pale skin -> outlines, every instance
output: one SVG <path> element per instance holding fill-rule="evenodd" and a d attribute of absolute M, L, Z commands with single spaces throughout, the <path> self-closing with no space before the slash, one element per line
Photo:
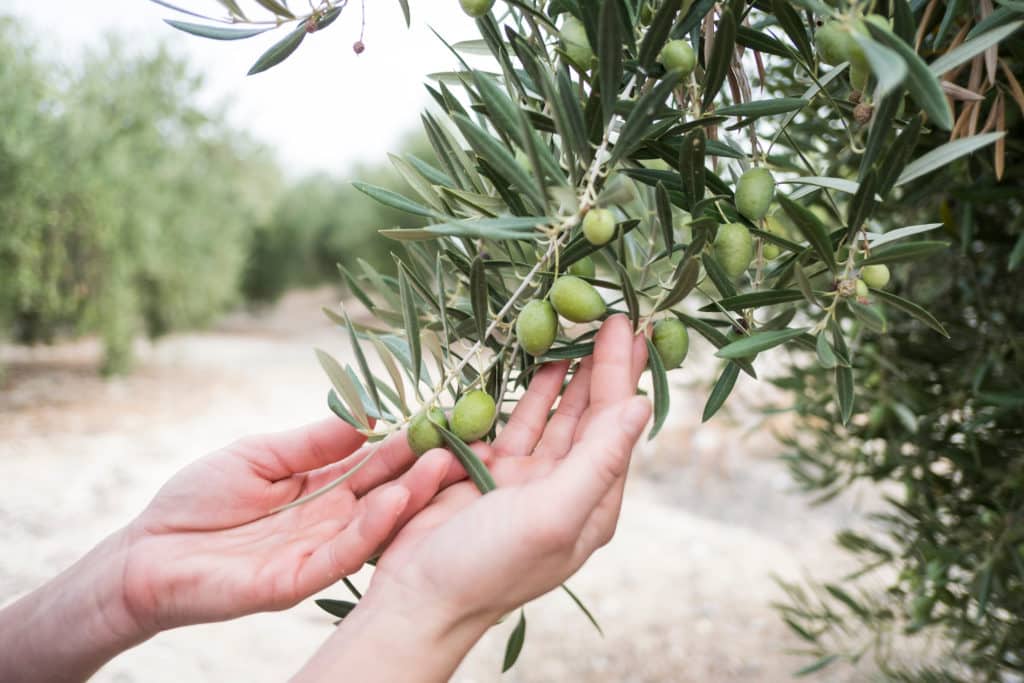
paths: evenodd
<path fill-rule="evenodd" d="M 647 399 L 633 395 L 646 361 L 646 345 L 621 315 L 606 320 L 597 338 L 594 355 L 581 363 L 552 416 L 568 365 L 551 363 L 537 373 L 508 423 L 492 443 L 472 445 L 491 470 L 499 489 L 482 497 L 449 452 L 438 449 L 416 459 L 400 434 L 386 442 L 368 464 L 332 491 L 304 505 L 269 515 L 269 511 L 321 488 L 363 460 L 361 435 L 334 418 L 289 432 L 245 439 L 195 462 L 171 479 L 137 518 L 51 582 L 0 611 L 0 680 L 65 682 L 84 681 L 114 656 L 165 629 L 288 608 L 352 573 L 383 549 L 368 591 L 358 605 L 295 676 L 294 681 L 446 681 L 469 649 L 498 618 L 566 581 L 615 532 L 630 455 L 651 412 Z"/>

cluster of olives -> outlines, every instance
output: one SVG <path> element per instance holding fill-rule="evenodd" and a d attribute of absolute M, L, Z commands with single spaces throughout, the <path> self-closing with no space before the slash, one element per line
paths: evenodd
<path fill-rule="evenodd" d="M 447 429 L 464 442 L 470 442 L 480 439 L 490 431 L 496 416 L 496 405 L 494 400 L 486 391 L 474 390 L 463 395 L 456 403 L 452 411 L 450 420 L 440 408 L 433 408 L 422 413 L 413 418 L 407 430 L 407 441 L 410 448 L 416 455 L 421 455 L 431 449 L 444 447 L 446 441 L 439 428 Z"/>
<path fill-rule="evenodd" d="M 758 167 L 746 171 L 738 180 L 734 199 L 737 210 L 743 216 L 756 223 L 765 220 L 767 231 L 781 234 L 782 229 L 777 220 L 767 216 L 774 195 L 775 183 L 769 170 Z M 754 240 L 750 232 L 744 224 L 737 222 L 731 222 L 719 226 L 713 245 L 713 252 L 717 262 L 730 277 L 737 278 L 749 267 L 754 257 Z M 775 245 L 767 244 L 763 250 L 764 256 L 770 259 L 779 256 L 779 250 Z"/>

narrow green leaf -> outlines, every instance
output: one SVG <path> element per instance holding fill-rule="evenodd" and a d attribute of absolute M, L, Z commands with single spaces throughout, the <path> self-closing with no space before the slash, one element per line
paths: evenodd
<path fill-rule="evenodd" d="M 679 171 L 681 179 L 684 198 L 686 206 L 691 209 L 704 198 L 706 186 L 706 174 L 705 157 L 708 141 L 703 127 L 698 127 L 687 134 L 682 141 L 679 158 Z"/>
<path fill-rule="evenodd" d="M 648 435 L 649 440 L 654 438 L 662 428 L 670 408 L 670 393 L 666 371 L 655 346 L 649 338 L 645 338 L 648 349 L 648 364 L 651 374 L 654 394 L 653 409 L 654 420 L 653 425 Z"/>
<path fill-rule="evenodd" d="M 472 262 L 470 278 L 470 292 L 472 309 L 478 338 L 485 341 L 484 338 L 489 317 L 488 300 L 488 290 L 485 275 L 484 261 L 478 254 Z"/>
<path fill-rule="evenodd" d="M 619 1 L 611 0 L 601 3 L 597 49 L 598 54 L 600 98 L 602 113 L 602 127 L 607 127 L 614 114 L 623 74 L 622 53 L 622 23 L 619 16 Z"/>
<path fill-rule="evenodd" d="M 895 244 L 873 251 L 870 257 L 858 262 L 860 266 L 876 264 L 886 264 L 919 259 L 939 251 L 948 250 L 949 242 L 924 240 L 900 244 Z"/>
<path fill-rule="evenodd" d="M 402 413 L 403 417 L 408 417 L 411 413 L 408 405 L 404 382 L 403 381 L 397 364 L 395 358 L 386 345 L 380 339 L 377 335 L 370 333 L 368 335 L 392 382 L 393 387 L 396 391 L 399 402 L 398 406 Z"/>
<path fill-rule="evenodd" d="M 248 75 L 254 75 L 267 70 L 279 64 L 289 57 L 299 46 L 307 34 L 304 24 L 295 29 L 261 55 L 249 70 Z"/>
<path fill-rule="evenodd" d="M 453 433 L 437 424 L 437 428 L 441 433 L 456 457 L 480 492 L 485 494 L 495 489 L 496 485 L 492 476 L 486 466 L 469 446 Z"/>
<path fill-rule="evenodd" d="M 859 320 L 869 329 L 877 333 L 886 333 L 887 325 L 885 318 L 876 307 L 861 303 L 853 300 L 846 301 L 848 307 L 855 317 Z"/>
<path fill-rule="evenodd" d="M 760 352 L 782 344 L 795 338 L 806 332 L 806 328 L 789 329 L 755 332 L 729 344 L 719 350 L 715 355 L 720 358 L 731 359 L 745 358 Z"/>
<path fill-rule="evenodd" d="M 509 637 L 506 646 L 502 670 L 503 674 L 512 668 L 517 660 L 520 654 L 524 644 L 526 631 L 526 625 L 525 612 L 521 608 L 518 622 Z"/>
<path fill-rule="evenodd" d="M 863 35 L 853 31 L 853 37 L 863 50 L 877 81 L 875 97 L 879 99 L 896 90 L 905 80 L 908 72 L 906 63 L 899 53 Z"/>
<path fill-rule="evenodd" d="M 330 380 L 334 388 L 343 399 L 348 409 L 363 428 L 369 428 L 369 420 L 357 388 L 337 361 L 328 353 L 320 349 L 314 349 L 318 360 Z"/>
<path fill-rule="evenodd" d="M 824 369 L 834 369 L 838 364 L 838 360 L 832 348 L 827 339 L 826 335 L 822 332 L 817 335 L 816 342 L 816 351 L 819 363 Z"/>
<path fill-rule="evenodd" d="M 809 279 L 804 270 L 799 263 L 794 263 L 794 272 L 798 287 L 806 301 L 813 306 L 819 305 Z"/>
<path fill-rule="evenodd" d="M 715 110 L 714 115 L 735 117 L 749 119 L 755 119 L 761 117 L 781 114 L 801 110 L 809 101 L 803 98 L 783 97 L 773 99 L 753 101 L 724 107 Z"/>
<path fill-rule="evenodd" d="M 315 600 L 315 604 L 325 611 L 339 619 L 344 619 L 356 606 L 355 602 L 324 598 Z"/>
<path fill-rule="evenodd" d="M 659 182 L 655 189 L 656 211 L 666 251 L 671 253 L 674 243 L 674 225 L 669 196 L 664 184 Z"/>
<path fill-rule="evenodd" d="M 915 303 L 888 292 L 872 288 L 870 292 L 882 302 L 906 313 L 917 319 L 930 327 L 944 337 L 949 339 L 950 335 L 941 323 L 930 313 L 927 310 Z"/>
<path fill-rule="evenodd" d="M 940 76 L 964 63 L 993 46 L 998 44 L 1024 26 L 1024 21 L 1017 21 L 1007 25 L 987 31 L 970 39 L 944 54 L 933 62 L 929 67 L 933 74 Z"/>
<path fill-rule="evenodd" d="M 736 44 L 744 46 L 756 51 L 791 59 L 795 54 L 790 48 L 765 31 L 752 28 L 741 24 L 737 27 L 736 36 Z"/>
<path fill-rule="evenodd" d="M 695 330 L 711 343 L 717 348 L 722 348 L 730 343 L 729 339 L 712 325 L 705 320 L 687 315 L 678 311 L 672 311 L 673 314 L 690 329 Z M 743 371 L 752 377 L 756 379 L 757 375 L 749 361 L 741 359 L 733 362 L 740 366 Z"/>
<path fill-rule="evenodd" d="M 352 185 L 358 190 L 384 205 L 411 214 L 432 218 L 438 218 L 439 214 L 432 209 L 409 199 L 397 193 L 387 189 L 355 180 Z"/>
<path fill-rule="evenodd" d="M 699 278 L 700 264 L 698 260 L 692 258 L 682 260 L 676 270 L 674 283 L 672 288 L 659 305 L 657 310 L 664 310 L 669 309 L 681 301 L 695 288 Z"/>
<path fill-rule="evenodd" d="M 735 311 L 740 311 L 745 309 L 762 307 L 797 301 L 805 297 L 801 291 L 789 289 L 767 290 L 742 294 L 725 298 L 698 309 L 703 312 L 711 312 L 723 309 Z"/>
<path fill-rule="evenodd" d="M 227 41 L 244 39 L 259 35 L 274 27 L 246 28 L 238 28 L 219 26 L 210 26 L 206 25 L 167 19 L 165 23 L 181 31 L 204 38 Z"/>
<path fill-rule="evenodd" d="M 294 20 L 295 16 L 284 4 L 275 0 L 255 0 L 255 2 L 278 17 L 282 17 Z"/>
<path fill-rule="evenodd" d="M 411 14 L 409 5 L 408 0 L 398 0 L 400 5 L 407 28 L 411 26 Z"/>
<path fill-rule="evenodd" d="M 378 413 L 382 413 L 383 409 L 381 401 L 373 375 L 371 372 L 354 327 L 344 307 L 342 311 L 346 327 L 349 334 L 350 343 L 362 376 L 363 381 L 367 387 L 374 406 Z"/>
<path fill-rule="evenodd" d="M 804 23 L 796 11 L 792 8 L 787 0 L 772 0 L 772 10 L 780 26 L 797 48 L 801 57 L 803 57 L 805 65 L 812 65 L 814 61 L 814 51 Z"/>
<path fill-rule="evenodd" d="M 914 49 L 891 31 L 872 22 L 864 22 L 873 39 L 898 53 L 906 64 L 908 72 L 906 82 L 911 95 L 922 109 L 926 112 L 935 125 L 945 130 L 950 130 L 954 122 L 951 108 L 937 77 L 917 54 Z"/>
<path fill-rule="evenodd" d="M 419 318 L 405 266 L 401 265 L 398 272 L 400 298 L 402 309 L 404 330 L 409 344 L 411 377 L 415 390 L 419 393 L 419 384 L 422 368 L 422 349 L 420 335 Z"/>
<path fill-rule="evenodd" d="M 507 148 L 491 135 L 461 114 L 453 114 L 452 119 L 478 155 L 493 167 L 505 181 L 510 183 L 526 196 L 530 198 L 537 208 L 543 209 L 545 205 L 545 198 L 539 194 L 537 187 L 529 176 L 517 162 Z"/>
<path fill-rule="evenodd" d="M 906 166 L 896 181 L 895 185 L 900 186 L 938 169 L 945 167 L 953 161 L 991 144 L 1004 137 L 1006 132 L 992 132 L 959 139 L 946 143 L 926 153 Z"/>
<path fill-rule="evenodd" d="M 852 368 L 847 365 L 836 366 L 835 373 L 837 394 L 837 398 L 840 410 L 841 420 L 844 425 L 848 423 L 853 413 L 854 403 L 854 377 Z"/>
<path fill-rule="evenodd" d="M 561 584 L 561 589 L 568 595 L 598 632 L 602 636 L 604 636 L 603 630 L 593 615 L 578 596 L 565 584 Z"/>
<path fill-rule="evenodd" d="M 888 147 L 888 152 L 878 166 L 879 173 L 878 192 L 883 198 L 889 194 L 899 176 L 904 170 L 916 148 L 923 124 L 923 116 L 915 115 Z"/>
<path fill-rule="evenodd" d="M 640 316 L 639 301 L 630 276 L 624 267 L 617 260 L 613 260 L 613 264 L 619 273 L 621 290 L 627 307 L 627 311 L 634 330 L 636 330 Z"/>
<path fill-rule="evenodd" d="M 877 205 L 876 194 L 878 179 L 876 170 L 872 169 L 867 174 L 862 181 L 858 190 L 849 203 L 847 209 L 847 224 L 848 228 L 847 239 L 852 240 L 865 222 L 873 213 Z"/>
<path fill-rule="evenodd" d="M 835 654 L 831 654 L 822 657 L 808 665 L 796 671 L 793 675 L 798 677 L 808 675 L 814 673 L 823 669 L 830 665 L 838 659 L 839 655 Z"/>
<path fill-rule="evenodd" d="M 823 263 L 835 273 L 836 265 L 831 242 L 824 227 L 818 218 L 808 209 L 785 196 L 780 194 L 777 199 L 784 210 L 803 237 L 807 241 Z"/>
<path fill-rule="evenodd" d="M 702 109 L 707 111 L 725 81 L 728 70 L 733 58 L 736 39 L 737 27 L 736 19 L 731 8 L 727 6 L 721 13 L 717 27 L 713 34 L 714 38 L 711 55 L 706 67 L 703 88 Z"/>
<path fill-rule="evenodd" d="M 705 405 L 702 416 L 702 422 L 706 422 L 721 408 L 734 386 L 739 374 L 739 366 L 735 363 L 730 362 L 726 365 L 714 386 Z"/>
<path fill-rule="evenodd" d="M 900 107 L 903 97 L 901 92 L 892 92 L 880 99 L 873 114 L 867 139 L 858 172 L 858 179 L 863 179 L 879 157 L 880 157 L 893 126 L 895 116 Z"/>
<path fill-rule="evenodd" d="M 700 256 L 706 272 L 706 273 L 720 293 L 725 297 L 729 298 L 737 295 L 737 291 L 732 280 L 713 256 L 709 253 L 705 253 Z"/>

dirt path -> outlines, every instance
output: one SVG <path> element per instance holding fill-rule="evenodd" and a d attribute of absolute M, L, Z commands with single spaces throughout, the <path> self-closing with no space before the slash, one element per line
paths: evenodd
<path fill-rule="evenodd" d="M 638 454 L 618 534 L 570 583 L 602 622 L 606 636 L 602 640 L 563 595 L 553 594 L 530 606 L 527 642 L 520 664 L 502 679 L 516 683 L 556 681 L 658 682 L 783 681 L 802 663 L 783 651 L 797 646 L 768 604 L 779 595 L 770 576 L 797 578 L 807 571 L 832 573 L 842 565 L 830 537 L 854 515 L 852 502 L 811 509 L 794 493 L 767 434 L 752 411 L 739 407 L 697 430 L 704 390 L 681 387 L 670 426 Z M 212 332 L 177 335 L 140 349 L 140 368 L 132 377 L 105 382 L 95 377 L 98 349 L 89 341 L 46 349 L 0 348 L 8 373 L 0 392 L 0 480 L 6 483 L 0 505 L 0 603 L 15 598 L 61 569 L 141 508 L 165 479 L 190 460 L 247 433 L 290 427 L 325 414 L 326 383 L 312 355 L 314 345 L 346 355 L 344 338 L 317 311 L 334 298 L 328 290 L 293 294 L 269 314 L 232 316 Z M 328 634 L 331 620 L 309 601 L 290 611 L 163 634 L 112 663 L 94 679 L 101 682 L 283 681 Z M 454 679 L 461 683 L 497 681 L 508 624 L 495 629 L 473 652 Z M 760 389 L 754 382 L 742 382 L 736 391 L 751 400 Z M 341 587 L 325 592 L 342 598 Z"/>

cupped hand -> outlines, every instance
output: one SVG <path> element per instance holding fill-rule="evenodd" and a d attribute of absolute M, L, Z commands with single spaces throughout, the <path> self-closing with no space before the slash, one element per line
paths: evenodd
<path fill-rule="evenodd" d="M 340 485 L 307 503 L 273 514 L 267 513 L 320 489 L 360 464 L 368 453 L 362 435 L 336 417 L 288 432 L 245 438 L 188 466 L 171 479 L 127 531 L 130 539 L 124 575 L 124 608 L 143 630 L 150 632 L 188 624 L 222 620 L 256 612 L 287 608 L 360 568 L 397 529 L 399 523 L 424 507 L 440 489 L 466 475 L 448 452 L 436 451 L 416 460 L 401 433 L 384 442 L 370 460 Z"/>
<path fill-rule="evenodd" d="M 646 364 L 647 348 L 643 337 L 633 335 L 628 319 L 618 315 L 605 322 L 597 337 L 594 355 L 582 362 L 549 420 L 550 411 L 563 386 L 567 363 L 553 363 L 538 372 L 503 430 L 491 445 L 475 444 L 475 451 L 488 461 L 498 489 L 482 496 L 468 480 L 448 487 L 406 524 L 379 560 L 365 603 L 385 608 L 428 603 L 455 619 L 477 616 L 493 619 L 557 586 L 576 571 L 593 552 L 611 539 L 618 519 L 630 455 L 651 413 L 648 400 L 634 395 L 639 376 Z"/>

